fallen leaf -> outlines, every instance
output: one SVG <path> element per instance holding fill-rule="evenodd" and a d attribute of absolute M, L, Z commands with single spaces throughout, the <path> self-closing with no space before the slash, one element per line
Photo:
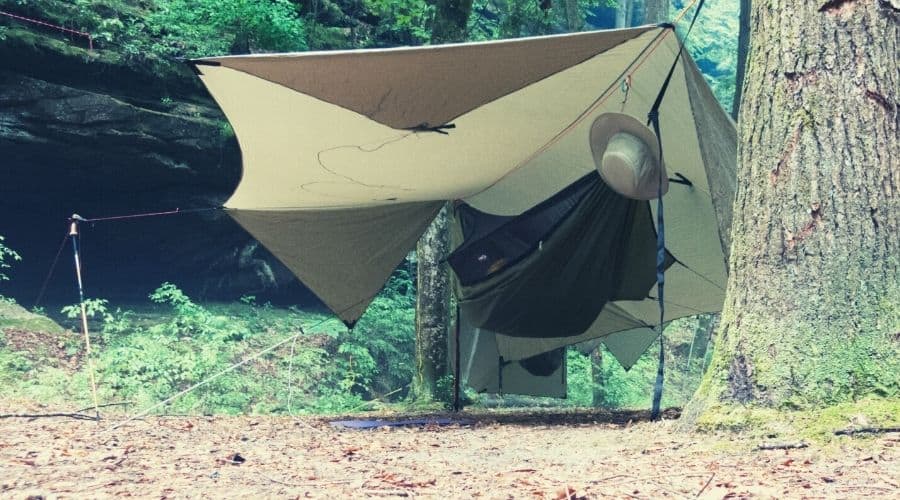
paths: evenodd
<path fill-rule="evenodd" d="M 218 463 L 225 464 L 236 465 L 240 465 L 246 462 L 246 459 L 239 454 L 236 452 L 226 457 L 227 458 L 217 460 Z"/>
<path fill-rule="evenodd" d="M 586 498 L 585 496 L 581 496 L 577 494 L 576 489 L 571 486 L 567 486 L 556 493 L 555 500 L 578 500 Z"/>

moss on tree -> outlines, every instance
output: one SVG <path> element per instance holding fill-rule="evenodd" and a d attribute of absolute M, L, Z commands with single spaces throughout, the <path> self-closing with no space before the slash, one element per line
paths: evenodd
<path fill-rule="evenodd" d="M 895 408 L 900 397 L 900 237 L 900 197 L 896 196 L 900 175 L 896 156 L 884 153 L 900 149 L 896 117 L 880 103 L 899 101 L 894 58 L 900 31 L 895 14 L 873 3 L 857 4 L 841 12 L 780 0 L 752 6 L 752 37 L 739 132 L 739 168 L 728 285 L 718 344 L 708 373 L 684 415 L 685 423 L 708 428 L 730 427 L 733 421 L 760 426 L 787 418 L 783 412 L 801 411 L 813 416 L 843 416 L 847 407 L 870 419 Z M 814 422 L 804 416 L 796 422 Z"/>

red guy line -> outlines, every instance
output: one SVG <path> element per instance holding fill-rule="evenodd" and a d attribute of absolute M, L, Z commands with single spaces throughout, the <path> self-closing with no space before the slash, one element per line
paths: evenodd
<path fill-rule="evenodd" d="M 62 31 L 86 37 L 89 43 L 89 50 L 93 50 L 93 46 L 92 35 L 89 33 L 71 29 L 49 23 L 39 20 L 18 15 L 8 12 L 0 10 L 0 15 L 4 15 L 18 20 L 32 23 L 48 27 Z"/>

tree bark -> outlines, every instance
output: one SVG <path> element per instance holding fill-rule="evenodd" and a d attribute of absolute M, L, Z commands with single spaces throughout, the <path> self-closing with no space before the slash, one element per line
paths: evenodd
<path fill-rule="evenodd" d="M 449 374 L 449 335 L 451 292 L 449 270 L 445 260 L 450 251 L 448 204 L 445 205 L 417 244 L 416 374 L 413 383 L 413 394 L 417 400 L 432 400 L 436 393 L 438 381 Z M 472 9 L 472 0 L 436 0 L 431 40 L 432 44 L 459 42 L 465 41 L 467 33 L 467 23 Z"/>
<path fill-rule="evenodd" d="M 435 397 L 438 380 L 449 374 L 449 337 L 451 292 L 449 270 L 445 260 L 450 252 L 449 221 L 449 206 L 445 205 L 417 244 L 416 364 L 417 368 L 413 384 L 413 395 L 420 400 L 430 400 Z M 435 44 L 465 41 L 468 21 L 472 6 L 472 0 L 436 0 L 435 5 L 435 16 L 433 21 L 431 43 Z"/>
<path fill-rule="evenodd" d="M 632 0 L 618 0 L 617 6 L 615 26 L 617 28 L 623 28 L 628 27 L 632 24 L 630 22 L 632 7 Z"/>
<path fill-rule="evenodd" d="M 567 24 L 567 28 L 569 32 L 576 32 L 581 31 L 584 27 L 584 17 L 579 6 L 578 0 L 564 0 L 564 5 Z"/>
<path fill-rule="evenodd" d="M 644 24 L 661 23 L 670 21 L 669 14 L 669 0 L 646 0 L 644 8 Z"/>
<path fill-rule="evenodd" d="M 873 394 L 895 394 L 900 387 L 900 231 L 900 141 L 898 137 L 898 44 L 900 21 L 896 2 L 877 0 L 799 2 L 772 0 L 752 4 L 752 36 L 739 130 L 738 188 L 735 203 L 729 278 L 719 334 L 710 368 L 685 413 L 689 421 L 707 418 L 734 404 L 782 408 L 816 408 Z"/>
<path fill-rule="evenodd" d="M 732 117 L 736 122 L 739 113 L 742 90 L 745 74 L 747 58 L 750 40 L 750 18 L 751 0 L 740 0 L 739 27 L 737 62 L 735 87 L 735 91 L 731 113 Z"/>
<path fill-rule="evenodd" d="M 449 273 L 445 261 L 450 249 L 450 243 L 448 225 L 448 207 L 444 206 L 417 244 L 417 293 L 416 316 L 416 374 L 413 384 L 413 394 L 417 400 L 433 400 L 437 392 L 437 381 L 449 373 L 449 336 L 451 290 Z"/>

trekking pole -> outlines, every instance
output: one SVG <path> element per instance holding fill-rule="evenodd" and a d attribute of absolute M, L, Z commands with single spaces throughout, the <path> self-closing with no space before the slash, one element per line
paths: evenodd
<path fill-rule="evenodd" d="M 69 235 L 71 239 L 73 247 L 74 259 L 81 315 L 82 330 L 84 335 L 85 346 L 95 412 L 95 418 L 98 423 L 100 419 L 99 412 L 99 405 L 94 367 L 92 357 L 92 352 L 88 327 L 86 306 L 84 296 L 81 263 L 78 244 L 78 223 L 84 219 L 77 214 L 73 214 L 70 220 L 70 228 Z"/>

